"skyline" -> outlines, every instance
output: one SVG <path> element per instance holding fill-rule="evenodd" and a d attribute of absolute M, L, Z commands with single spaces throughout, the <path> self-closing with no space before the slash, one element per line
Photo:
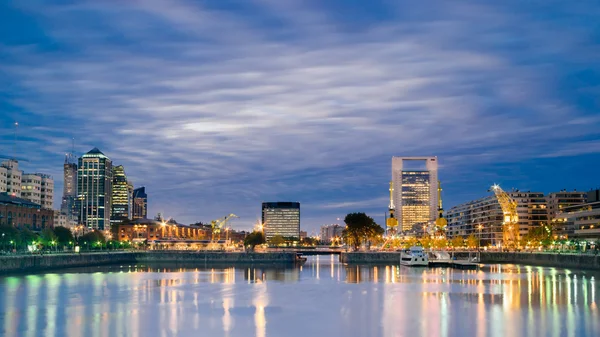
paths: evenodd
<path fill-rule="evenodd" d="M 158 1 L 130 4 L 114 9 L 114 4 L 85 1 L 70 5 L 0 3 L 0 71 L 0 97 L 0 155 L 14 152 L 13 122 L 19 122 L 17 157 L 30 159 L 21 165 L 24 170 L 52 174 L 56 191 L 62 191 L 62 164 L 74 137 L 77 156 L 97 146 L 117 165 L 123 166 L 136 187 L 148 187 L 150 218 L 158 212 L 184 223 L 214 220 L 232 212 L 240 216 L 231 226 L 244 229 L 261 217 L 261 201 L 299 201 L 302 208 L 302 230 L 317 231 L 320 225 L 334 223 L 348 212 L 365 211 L 381 224 L 387 209 L 392 156 L 438 156 L 445 208 L 488 195 L 487 189 L 496 182 L 507 190 L 514 188 L 547 193 L 564 189 L 585 191 L 600 186 L 594 170 L 600 163 L 600 100 L 600 63 L 594 18 L 600 14 L 600 5 L 589 3 L 547 6 L 509 1 L 493 5 L 477 2 L 398 5 L 357 1 L 355 6 L 261 0 L 243 3 L 202 4 L 192 1 Z M 55 193 L 54 209 L 60 206 L 61 193 Z"/>

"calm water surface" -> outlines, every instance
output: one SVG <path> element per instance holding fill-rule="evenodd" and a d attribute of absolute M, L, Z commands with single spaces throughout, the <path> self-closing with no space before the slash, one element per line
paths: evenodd
<path fill-rule="evenodd" d="M 600 314 L 598 310 L 599 274 L 591 272 L 510 265 L 490 265 L 479 271 L 465 271 L 449 269 L 419 269 L 395 265 L 383 266 L 346 266 L 338 263 L 335 256 L 311 257 L 302 268 L 253 267 L 249 268 L 225 266 L 210 268 L 155 266 L 119 266 L 68 270 L 44 274 L 0 277 L 0 335 L 9 336 L 252 336 L 361 336 L 600 336 Z"/>

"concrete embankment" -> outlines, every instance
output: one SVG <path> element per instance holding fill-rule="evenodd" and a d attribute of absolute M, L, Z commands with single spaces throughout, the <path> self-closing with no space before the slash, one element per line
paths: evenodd
<path fill-rule="evenodd" d="M 73 254 L 34 255 L 0 256 L 0 274 L 78 267 L 84 267 L 128 263 L 168 263 L 193 265 L 218 264 L 269 264 L 273 263 L 284 264 L 291 264 L 295 262 L 296 254 L 291 252 L 246 253 L 204 252 L 164 251 L 150 251 L 146 252 L 108 252 Z"/>
<path fill-rule="evenodd" d="M 523 264 L 541 266 L 548 266 L 560 268 L 592 269 L 596 270 L 600 270 L 600 256 L 581 254 L 577 254 L 539 253 L 531 253 L 485 252 L 481 252 L 480 257 L 482 263 L 506 263 Z"/>
<path fill-rule="evenodd" d="M 496 263 L 507 263 L 546 266 L 561 268 L 591 269 L 600 270 L 600 256 L 579 254 L 535 253 L 516 253 L 494 252 L 480 252 L 480 262 L 485 264 Z M 399 264 L 400 252 L 342 252 L 340 256 L 340 262 L 352 264 Z M 478 252 L 451 252 L 450 254 L 460 260 L 468 260 L 477 256 Z"/>
<path fill-rule="evenodd" d="M 394 263 L 398 264 L 400 261 L 400 252 L 342 252 L 340 255 L 340 262 L 344 263 L 355 264 L 381 264 Z"/>

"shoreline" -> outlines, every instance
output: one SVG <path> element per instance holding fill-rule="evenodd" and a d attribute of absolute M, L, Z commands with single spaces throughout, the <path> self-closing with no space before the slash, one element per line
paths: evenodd
<path fill-rule="evenodd" d="M 100 252 L 76 254 L 25 255 L 9 256 L 0 256 L 0 274 L 4 275 L 72 268 L 125 264 L 135 264 L 166 263 L 195 265 L 199 267 L 219 264 L 238 265 L 242 266 L 255 264 L 272 265 L 292 264 L 296 263 L 296 253 L 290 252 L 266 252 L 262 253 L 252 252 L 199 252 L 177 251 L 143 251 L 139 252 Z"/>

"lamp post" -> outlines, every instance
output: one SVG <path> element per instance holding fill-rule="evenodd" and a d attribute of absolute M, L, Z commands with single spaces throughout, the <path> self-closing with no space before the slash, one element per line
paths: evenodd
<path fill-rule="evenodd" d="M 478 249 L 478 251 L 480 251 L 481 241 L 481 236 L 483 225 L 482 226 L 481 224 L 477 226 L 479 231 Z"/>

